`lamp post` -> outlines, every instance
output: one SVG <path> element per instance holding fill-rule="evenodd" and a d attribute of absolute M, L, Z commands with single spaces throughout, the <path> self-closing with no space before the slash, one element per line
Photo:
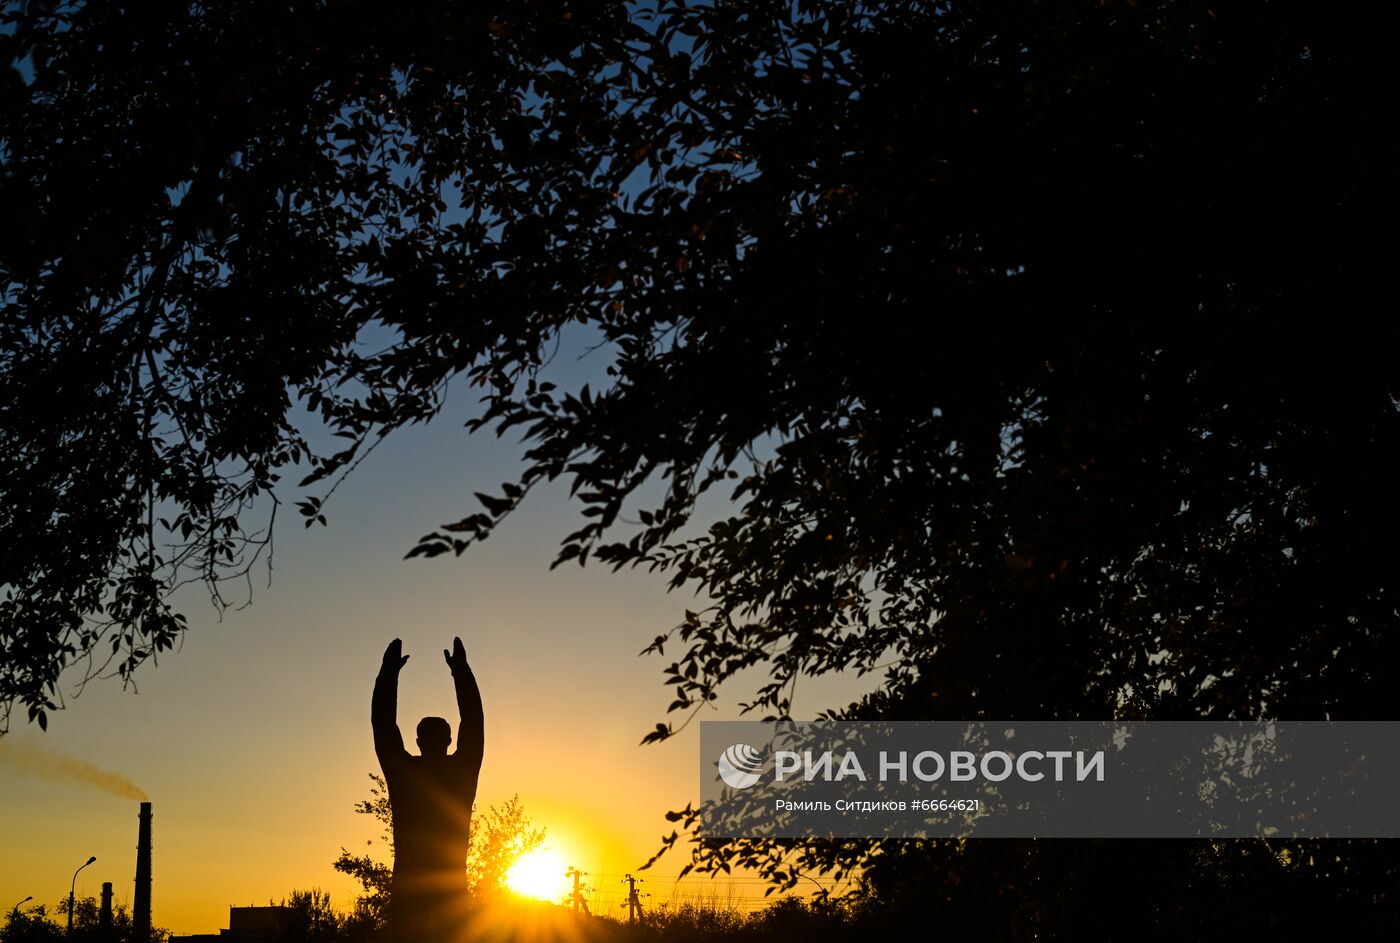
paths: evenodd
<path fill-rule="evenodd" d="M 73 878 L 70 884 L 70 894 L 68 902 L 68 913 L 66 937 L 71 937 L 73 919 L 73 915 L 75 904 L 75 890 L 76 878 L 79 872 L 96 861 L 96 857 L 92 856 L 81 866 L 74 873 Z"/>
<path fill-rule="evenodd" d="M 19 918 L 19 908 L 24 904 L 34 899 L 32 895 L 31 895 L 16 903 L 12 908 L 12 914 L 15 918 Z"/>

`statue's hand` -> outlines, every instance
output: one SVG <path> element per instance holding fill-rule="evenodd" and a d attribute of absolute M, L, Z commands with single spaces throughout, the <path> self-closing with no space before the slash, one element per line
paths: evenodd
<path fill-rule="evenodd" d="M 402 668 L 410 656 L 401 654 L 402 648 L 402 641 L 397 638 L 390 642 L 383 655 L 383 666 L 397 672 Z"/>
<path fill-rule="evenodd" d="M 451 653 L 444 649 L 443 654 L 448 665 L 454 675 L 464 672 L 469 670 L 463 644 L 459 636 L 454 641 L 454 646 Z"/>

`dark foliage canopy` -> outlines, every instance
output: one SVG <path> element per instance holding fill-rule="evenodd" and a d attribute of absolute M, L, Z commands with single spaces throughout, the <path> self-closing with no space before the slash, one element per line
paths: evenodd
<path fill-rule="evenodd" d="M 1395 156 L 1386 128 L 1391 82 L 1380 4 L 1014 2 L 412 3 L 148 3 L 6 4 L 0 39 L 0 293 L 0 698 L 42 722 L 63 667 L 108 650 L 123 677 L 184 630 L 165 598 L 184 579 L 221 583 L 247 569 L 269 536 L 281 469 L 310 463 L 297 508 L 311 525 L 336 481 L 388 431 L 433 417 L 445 382 L 464 375 L 484 396 L 478 429 L 522 430 L 530 447 L 521 474 L 411 549 L 411 555 L 458 553 L 487 536 L 536 483 L 564 476 L 584 509 L 558 560 L 649 567 L 712 603 L 657 639 L 678 716 L 689 716 L 740 668 L 764 667 L 753 710 L 784 716 L 799 677 L 838 670 L 873 672 L 870 696 L 833 714 L 893 718 L 1388 718 L 1394 711 L 1388 680 L 1399 648 L 1393 538 L 1400 526 L 1397 331 L 1384 303 Z M 612 357 L 608 387 L 564 392 L 539 381 L 540 365 L 569 325 L 595 331 Z M 697 537 L 684 530 L 700 492 L 732 488 L 736 511 Z M 345 438 L 344 452 L 316 455 L 290 417 L 299 404 Z M 870 863 L 864 847 L 809 850 L 808 867 Z M 352 344 L 369 327 L 394 338 L 372 354 Z M 771 848 L 749 860 L 790 881 Z"/>

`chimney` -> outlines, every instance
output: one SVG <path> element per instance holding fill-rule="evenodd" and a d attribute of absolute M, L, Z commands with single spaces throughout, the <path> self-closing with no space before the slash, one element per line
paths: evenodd
<path fill-rule="evenodd" d="M 113 888 L 111 882 L 104 882 L 102 886 L 101 903 L 99 918 L 98 939 L 104 943 L 110 943 L 113 938 L 113 923 L 112 904 Z"/>
<path fill-rule="evenodd" d="M 152 807 L 151 802 L 141 802 L 140 807 L 135 888 L 132 919 L 132 943 L 149 943 L 151 927 L 151 865 L 152 843 L 151 837 Z"/>

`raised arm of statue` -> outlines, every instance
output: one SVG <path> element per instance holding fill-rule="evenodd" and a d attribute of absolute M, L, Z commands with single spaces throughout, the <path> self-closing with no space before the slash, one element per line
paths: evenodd
<path fill-rule="evenodd" d="M 481 695 L 474 675 L 467 661 L 462 641 L 459 637 L 454 639 L 454 648 L 450 653 L 444 649 L 444 656 L 453 675 L 460 720 L 455 756 L 461 757 L 475 776 L 481 765 L 484 749 L 484 719 Z"/>
<path fill-rule="evenodd" d="M 402 655 L 402 641 L 395 638 L 386 649 L 373 691 L 371 716 L 375 749 L 382 768 L 407 755 L 397 723 L 397 695 L 399 672 L 410 656 Z"/>

